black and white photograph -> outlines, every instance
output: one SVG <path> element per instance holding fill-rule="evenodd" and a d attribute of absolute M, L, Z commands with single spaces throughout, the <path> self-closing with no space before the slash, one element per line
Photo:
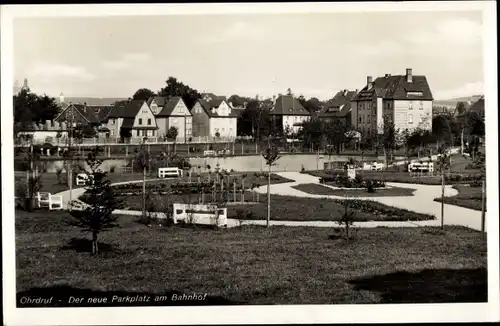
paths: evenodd
<path fill-rule="evenodd" d="M 1 7 L 3 303 L 6 325 L 186 324 L 261 323 L 455 322 L 500 321 L 498 179 L 498 124 L 496 6 L 495 1 L 405 2 L 271 3 L 7 5 Z"/>

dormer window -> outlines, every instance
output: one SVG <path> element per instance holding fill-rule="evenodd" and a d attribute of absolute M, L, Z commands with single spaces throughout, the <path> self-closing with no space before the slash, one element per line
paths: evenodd
<path fill-rule="evenodd" d="M 423 96 L 423 92 L 419 91 L 408 91 L 407 94 L 407 96 Z"/>

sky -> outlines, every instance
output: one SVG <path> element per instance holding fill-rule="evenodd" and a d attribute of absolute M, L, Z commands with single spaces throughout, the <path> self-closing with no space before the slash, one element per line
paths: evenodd
<path fill-rule="evenodd" d="M 170 75 L 198 90 L 228 96 L 232 95 L 268 97 L 291 89 L 294 94 L 326 100 L 342 89 L 362 89 L 366 84 L 367 76 L 376 76 L 405 74 L 406 68 L 413 68 L 413 75 L 426 75 L 435 99 L 446 99 L 483 93 L 483 32 L 481 12 L 469 11 L 445 12 L 405 12 L 260 14 L 148 16 L 14 18 L 14 79 L 20 86 L 27 77 L 30 88 L 35 92 L 58 97 L 62 91 L 66 97 L 131 97 L 138 88 L 161 89 Z"/>

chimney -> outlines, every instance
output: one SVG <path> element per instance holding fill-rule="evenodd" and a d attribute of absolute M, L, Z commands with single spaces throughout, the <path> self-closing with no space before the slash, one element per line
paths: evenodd
<path fill-rule="evenodd" d="M 348 91 L 347 89 L 344 89 L 343 95 L 346 96 Z"/>
<path fill-rule="evenodd" d="M 371 89 L 373 85 L 373 80 L 372 76 L 369 76 L 368 75 L 367 80 L 368 89 Z"/>
<path fill-rule="evenodd" d="M 391 77 L 391 74 L 385 74 L 385 78 Z"/>
<path fill-rule="evenodd" d="M 87 104 L 88 103 L 84 102 L 84 113 L 87 114 Z"/>
<path fill-rule="evenodd" d="M 406 78 L 408 83 L 412 83 L 413 79 L 412 81 L 413 78 L 412 77 L 412 70 L 413 69 L 409 68 L 407 69 L 406 70 Z"/>

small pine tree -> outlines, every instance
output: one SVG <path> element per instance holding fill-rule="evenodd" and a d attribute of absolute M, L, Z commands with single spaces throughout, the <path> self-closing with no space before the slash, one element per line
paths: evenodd
<path fill-rule="evenodd" d="M 85 195 L 88 205 L 82 210 L 70 211 L 73 218 L 68 224 L 82 228 L 83 232 L 92 232 L 92 254 L 95 255 L 99 254 L 98 239 L 98 234 L 118 226 L 116 223 L 118 217 L 111 214 L 114 210 L 120 207 L 121 202 L 117 199 L 111 186 L 111 181 L 106 178 L 106 173 L 98 168 L 103 162 L 96 158 L 99 150 L 97 148 L 88 154 L 87 163 L 91 171 Z"/>

